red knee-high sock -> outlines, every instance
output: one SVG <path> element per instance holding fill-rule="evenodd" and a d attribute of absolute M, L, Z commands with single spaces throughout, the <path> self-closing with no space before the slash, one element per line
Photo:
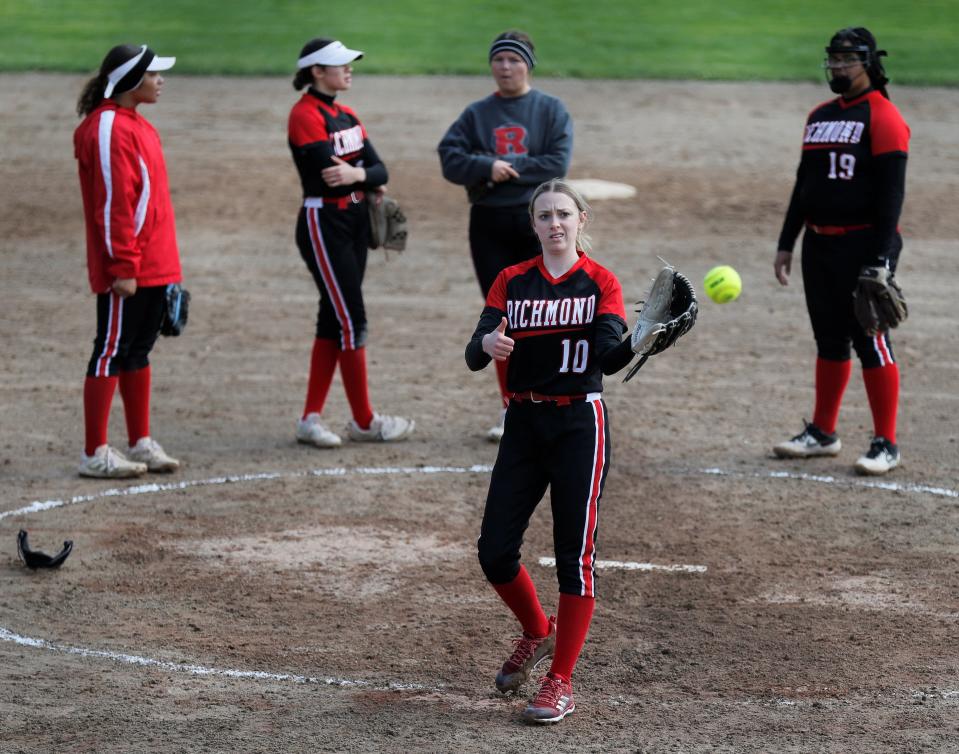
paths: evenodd
<path fill-rule="evenodd" d="M 505 584 L 491 584 L 495 590 L 518 619 L 527 635 L 538 638 L 545 636 L 549 633 L 549 622 L 540 603 L 535 587 L 525 567 L 521 565 L 519 573 L 512 581 Z"/>
<path fill-rule="evenodd" d="M 139 439 L 150 436 L 149 421 L 151 382 L 151 370 L 149 365 L 138 370 L 119 373 L 119 388 L 123 402 L 128 435 L 129 447 L 134 446 Z"/>
<path fill-rule="evenodd" d="M 817 358 L 815 372 L 815 405 L 812 423 L 825 433 L 830 434 L 835 433 L 842 398 L 849 381 L 852 367 L 851 360 L 836 361 Z"/>
<path fill-rule="evenodd" d="M 113 397 L 118 381 L 117 376 L 103 377 L 93 377 L 87 376 L 84 385 L 83 397 L 85 430 L 85 452 L 88 456 L 93 454 L 98 447 L 107 443 L 109 416 Z"/>
<path fill-rule="evenodd" d="M 369 398 L 365 352 L 365 347 L 353 350 L 345 350 L 341 352 L 339 361 L 346 394 L 351 408 L 353 419 L 361 429 L 368 429 L 373 418 L 373 413 Z"/>
<path fill-rule="evenodd" d="M 595 604 L 595 598 L 561 593 L 559 599 L 556 642 L 550 673 L 570 681 L 576 663 L 587 636 Z"/>
<path fill-rule="evenodd" d="M 508 359 L 504 361 L 494 361 L 500 390 L 504 406 L 508 406 L 507 373 Z"/>
<path fill-rule="evenodd" d="M 312 350 L 307 395 L 303 412 L 303 418 L 312 413 L 322 413 L 339 357 L 340 351 L 337 341 L 330 339 L 315 338 Z"/>
<path fill-rule="evenodd" d="M 880 367 L 863 370 L 863 378 L 873 418 L 875 436 L 887 438 L 892 443 L 896 443 L 896 429 L 900 379 L 898 364 L 894 363 Z"/>

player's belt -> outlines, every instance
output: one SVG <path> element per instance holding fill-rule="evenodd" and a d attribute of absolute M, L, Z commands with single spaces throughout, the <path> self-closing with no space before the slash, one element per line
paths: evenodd
<path fill-rule="evenodd" d="M 806 222 L 806 227 L 818 235 L 833 236 L 841 236 L 852 232 L 871 228 L 872 224 L 866 224 L 843 226 L 821 226 Z"/>
<path fill-rule="evenodd" d="M 598 393 L 567 395 L 546 395 L 537 393 L 530 391 L 519 393 L 512 393 L 508 396 L 511 401 L 522 402 L 527 401 L 535 403 L 549 402 L 561 406 L 565 406 L 575 402 L 582 402 L 599 396 Z"/>
<path fill-rule="evenodd" d="M 342 210 L 346 209 L 355 204 L 361 203 L 365 197 L 363 192 L 353 192 L 341 197 L 307 197 L 304 201 L 304 206 L 308 208 L 333 207 Z"/>

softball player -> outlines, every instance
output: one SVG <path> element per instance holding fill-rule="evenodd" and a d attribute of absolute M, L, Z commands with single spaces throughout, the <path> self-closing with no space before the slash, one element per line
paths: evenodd
<path fill-rule="evenodd" d="M 873 418 L 874 436 L 868 450 L 854 465 L 860 474 L 883 474 L 900 464 L 900 451 L 895 440 L 900 372 L 887 329 L 870 338 L 858 323 L 853 312 L 853 295 L 862 266 L 896 268 L 903 243 L 897 227 L 903 201 L 910 130 L 884 88 L 888 82 L 880 58 L 887 53 L 878 49 L 874 36 L 865 28 L 845 28 L 834 34 L 826 50 L 825 68 L 831 90 L 841 95 L 816 107 L 807 119 L 797 178 L 778 243 L 773 272 L 782 285 L 788 284 L 794 242 L 803 226 L 802 270 L 806 301 L 817 347 L 814 418 L 801 433 L 773 448 L 779 457 L 806 457 L 838 454 L 841 446 L 836 430 L 841 400 L 851 374 L 851 345 L 858 355 Z"/>
<path fill-rule="evenodd" d="M 466 349 L 466 364 L 475 372 L 492 361 L 507 362 L 508 403 L 504 431 L 491 480 L 478 544 L 479 558 L 485 576 L 522 625 L 523 635 L 494 681 L 500 692 L 517 691 L 539 661 L 552 654 L 552 668 L 541 681 L 540 690 L 523 713 L 526 720 L 542 723 L 557 722 L 574 711 L 571 676 L 586 636 L 594 608 L 594 567 L 599 503 L 609 466 L 610 435 L 602 390 L 602 375 L 620 371 L 633 357 L 629 338 L 622 340 L 626 325 L 621 286 L 614 275 L 585 254 L 589 247 L 584 231 L 590 209 L 580 195 L 561 179 L 539 185 L 532 195 L 528 213 L 543 252 L 538 257 L 503 269 L 493 283 L 478 325 Z M 519 560 L 523 534 L 546 488 L 550 487 L 559 592 L 558 616 L 547 618 L 528 573 Z"/>
<path fill-rule="evenodd" d="M 336 101 L 337 94 L 352 87 L 352 62 L 364 55 L 336 41 L 317 37 L 306 44 L 300 53 L 293 85 L 296 90 L 307 89 L 289 113 L 288 141 L 302 185 L 304 201 L 297 220 L 296 239 L 301 254 L 319 289 L 320 297 L 305 408 L 296 428 L 297 441 L 323 448 L 338 447 L 343 440 L 321 421 L 321 415 L 338 362 L 352 415 L 346 434 L 355 441 L 393 441 L 405 439 L 415 428 L 412 419 L 375 413 L 369 399 L 365 350 L 367 323 L 361 287 L 366 267 L 370 230 L 366 192 L 385 193 L 388 174 L 354 110 Z"/>
<path fill-rule="evenodd" d="M 489 51 L 489 61 L 497 92 L 468 106 L 447 131 L 438 147 L 444 177 L 451 182 L 466 186 L 471 205 L 469 238 L 473 263 L 483 296 L 487 296 L 498 273 L 505 267 L 537 256 L 540 252 L 539 242 L 529 226 L 528 205 L 535 187 L 546 180 L 565 176 L 569 167 L 573 138 L 572 121 L 561 100 L 531 88 L 531 73 L 536 61 L 533 43 L 526 33 L 508 30 L 494 40 Z M 507 404 L 506 363 L 497 361 L 496 366 L 503 405 Z M 491 441 L 498 442 L 502 436 L 504 411 L 487 435 Z"/>
<path fill-rule="evenodd" d="M 176 59 L 159 57 L 148 47 L 123 45 L 112 48 L 103 60 L 98 74 L 87 82 L 78 101 L 78 114 L 85 117 L 73 135 L 84 207 L 89 283 L 97 298 L 97 332 L 84 386 L 85 446 L 79 471 L 82 476 L 105 478 L 136 477 L 148 471 L 169 473 L 180 466 L 150 435 L 149 416 L 151 374 L 149 356 L 158 335 L 163 312 L 165 285 L 182 280 L 174 216 L 160 139 L 156 130 L 138 111 L 138 106 L 158 101 L 164 80 L 159 73 L 172 67 Z M 118 384 L 124 407 L 130 448 L 125 455 L 107 444 L 108 420 L 113 397 Z"/>

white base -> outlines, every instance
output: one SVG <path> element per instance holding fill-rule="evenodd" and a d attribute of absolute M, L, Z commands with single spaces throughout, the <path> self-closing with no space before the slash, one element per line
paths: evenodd
<path fill-rule="evenodd" d="M 608 181 L 599 179 L 584 178 L 582 179 L 569 179 L 568 183 L 576 189 L 587 201 L 607 199 L 627 199 L 636 196 L 637 190 L 633 185 Z"/>

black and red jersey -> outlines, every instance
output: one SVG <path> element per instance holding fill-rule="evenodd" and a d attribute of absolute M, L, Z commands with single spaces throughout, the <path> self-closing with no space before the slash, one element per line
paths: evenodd
<path fill-rule="evenodd" d="M 808 116 L 803 133 L 802 154 L 793 196 L 780 239 L 780 248 L 790 250 L 803 224 L 825 227 L 851 228 L 877 226 L 880 245 L 888 244 L 887 236 L 895 232 L 904 193 L 905 160 L 908 153 L 910 130 L 896 106 L 878 90 L 871 89 L 860 96 L 848 101 L 839 97 L 817 106 Z"/>
<path fill-rule="evenodd" d="M 506 334 L 516 342 L 507 367 L 507 389 L 512 392 L 531 391 L 546 395 L 574 395 L 602 392 L 602 372 L 610 373 L 625 366 L 632 354 L 622 336 L 626 329 L 625 313 L 620 283 L 612 273 L 588 256 L 581 252 L 578 261 L 561 277 L 553 278 L 545 267 L 542 255 L 502 270 L 490 290 L 482 315 L 466 352 L 467 363 L 472 370 L 482 369 L 492 359 L 482 349 L 482 337 L 496 328 L 505 316 L 508 322 Z M 607 357 L 614 351 L 619 354 L 615 368 L 611 367 Z"/>
<path fill-rule="evenodd" d="M 324 182 L 320 171 L 335 164 L 332 158 L 335 156 L 354 166 L 363 167 L 366 171 L 366 180 L 361 188 L 373 187 L 385 184 L 388 178 L 386 169 L 369 140 L 365 127 L 351 108 L 336 102 L 335 98 L 321 93 L 311 88 L 307 90 L 292 108 L 288 122 L 288 141 L 301 181 L 304 197 L 333 197 L 346 196 L 357 189 L 356 184 L 331 187 Z"/>
<path fill-rule="evenodd" d="M 845 226 L 873 223 L 876 203 L 875 157 L 892 153 L 907 154 L 910 130 L 895 105 L 875 89 L 848 103 L 841 97 L 820 105 L 808 117 L 804 132 L 802 156 L 803 183 L 800 194 L 801 207 L 807 221 L 821 226 Z"/>

